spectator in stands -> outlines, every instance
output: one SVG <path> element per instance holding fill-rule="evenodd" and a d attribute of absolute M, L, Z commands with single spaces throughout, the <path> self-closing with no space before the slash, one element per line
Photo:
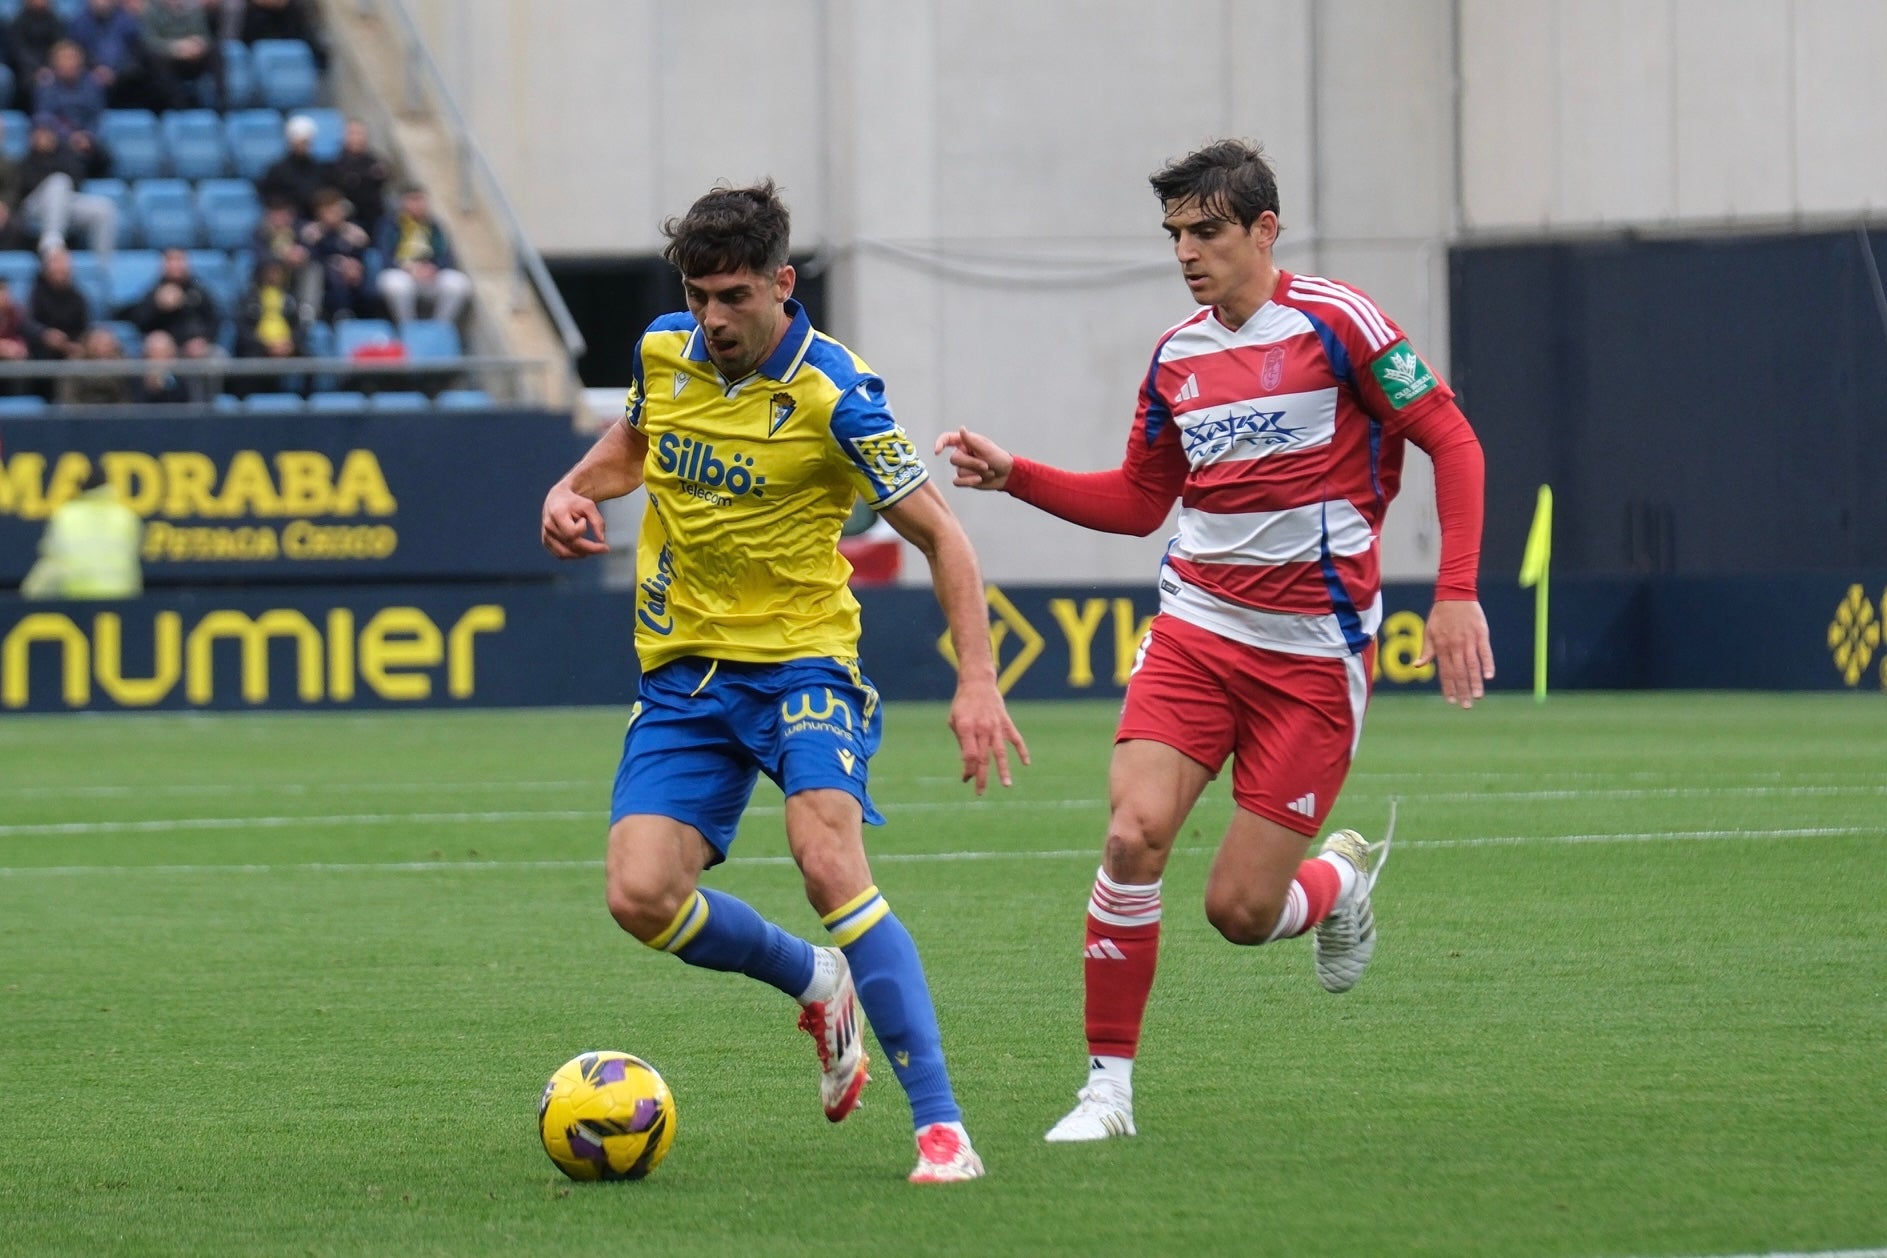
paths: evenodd
<path fill-rule="evenodd" d="M 119 405 L 132 401 L 131 381 L 126 376 L 99 374 L 63 378 L 59 383 L 57 398 L 61 403 L 80 406 Z M 118 363 L 124 360 L 123 348 L 114 332 L 108 328 L 96 326 L 86 331 L 81 340 L 81 359 L 103 363 Z"/>
<path fill-rule="evenodd" d="M 265 257 L 257 265 L 253 285 L 242 301 L 237 320 L 237 356 L 243 358 L 293 358 L 303 354 L 304 332 L 298 304 L 289 289 L 289 274 L 281 262 Z M 282 391 L 298 391 L 289 380 L 277 377 L 273 382 L 264 377 L 249 379 L 249 387 Z"/>
<path fill-rule="evenodd" d="M 214 300 L 194 274 L 188 253 L 179 247 L 164 250 L 159 281 L 149 294 L 123 312 L 123 317 L 134 323 L 146 336 L 155 331 L 164 331 L 171 336 L 185 358 L 198 359 L 207 358 L 213 353 L 218 314 Z"/>
<path fill-rule="evenodd" d="M 142 52 L 154 102 L 162 109 L 190 107 L 196 103 L 199 85 L 205 82 L 215 87 L 220 81 L 220 48 L 212 33 L 209 13 L 202 0 L 151 0 L 142 14 Z M 216 103 L 221 104 L 221 92 L 216 93 Z"/>
<path fill-rule="evenodd" d="M 87 5 L 76 14 L 68 25 L 67 37 L 81 48 L 90 66 L 91 77 L 103 88 L 112 107 L 135 107 L 145 104 L 141 56 L 141 28 L 138 19 L 124 8 L 119 0 L 88 0 Z"/>
<path fill-rule="evenodd" d="M 32 341 L 37 333 L 25 312 L 15 301 L 9 281 L 0 275 L 0 361 L 15 362 L 26 360 L 32 356 Z M 23 382 L 8 380 L 3 391 L 9 394 L 20 393 Z"/>
<path fill-rule="evenodd" d="M 0 251 L 30 250 L 36 247 L 37 232 L 28 227 L 19 209 L 23 194 L 21 168 L 4 153 L 5 123 L 0 121 Z"/>
<path fill-rule="evenodd" d="M 290 203 L 299 217 L 311 217 L 313 195 L 327 183 L 326 172 L 312 154 L 312 145 L 318 127 L 312 118 L 300 114 L 289 117 L 284 127 L 287 150 L 281 158 L 267 169 L 256 186 L 265 204 L 280 200 Z"/>
<path fill-rule="evenodd" d="M 28 313 L 39 332 L 35 356 L 48 359 L 80 357 L 82 338 L 91 321 L 89 302 L 74 280 L 70 255 L 63 247 L 43 251 L 40 272 L 34 285 Z"/>
<path fill-rule="evenodd" d="M 351 219 L 369 232 L 377 228 L 385 212 L 385 189 L 391 178 L 391 170 L 385 159 L 371 149 L 367 126 L 360 119 L 349 119 L 345 126 L 341 151 L 326 172 L 326 181 L 352 203 Z"/>
<path fill-rule="evenodd" d="M 82 152 L 98 133 L 107 104 L 106 89 L 85 69 L 85 55 L 79 44 L 65 39 L 53 47 L 51 54 L 50 73 L 37 82 L 33 99 L 36 118 L 49 118 L 57 122 L 62 132 Z"/>
<path fill-rule="evenodd" d="M 302 228 L 302 240 L 312 259 L 311 266 L 322 282 L 313 302 L 321 318 L 356 317 L 374 313 L 379 304 L 370 281 L 368 252 L 372 243 L 366 231 L 349 217 L 353 208 L 339 190 L 325 187 L 315 195 L 315 218 Z"/>
<path fill-rule="evenodd" d="M 309 251 L 302 241 L 298 210 L 291 201 L 277 198 L 268 202 L 253 235 L 254 256 L 258 259 L 273 258 L 282 262 L 291 277 L 300 277 L 310 261 Z M 318 299 L 318 293 L 308 300 L 309 304 Z"/>
<path fill-rule="evenodd" d="M 109 198 L 77 191 L 90 172 L 86 158 L 71 147 L 51 120 L 39 119 L 33 124 L 28 153 L 18 169 L 20 208 L 26 227 L 39 230 L 39 250 L 66 250 L 68 230 L 75 226 L 83 230 L 92 249 L 108 261 L 116 245 L 119 209 Z"/>
<path fill-rule="evenodd" d="M 319 67 L 325 67 L 326 55 L 304 0 L 248 0 L 244 5 L 238 30 L 240 40 L 251 44 L 260 39 L 280 39 L 301 40 L 309 45 Z"/>
<path fill-rule="evenodd" d="M 402 190 L 400 211 L 385 218 L 376 242 L 385 264 L 377 279 L 377 287 L 395 321 L 403 325 L 416 317 L 419 300 L 431 300 L 434 318 L 453 323 L 473 292 L 470 278 L 456 267 L 456 260 L 445 232 L 433 219 L 425 189 L 410 184 Z"/>
<path fill-rule="evenodd" d="M 51 0 L 25 0 L 10 28 L 13 63 L 22 100 L 28 99 L 32 89 L 40 79 L 50 74 L 49 66 L 52 47 L 67 37 L 65 23 L 51 7 Z"/>
<path fill-rule="evenodd" d="M 186 403 L 193 400 L 191 391 L 171 368 L 178 358 L 177 342 L 167 333 L 160 330 L 149 333 L 144 339 L 144 359 L 147 366 L 147 372 L 131 383 L 132 401 L 146 405 Z"/>

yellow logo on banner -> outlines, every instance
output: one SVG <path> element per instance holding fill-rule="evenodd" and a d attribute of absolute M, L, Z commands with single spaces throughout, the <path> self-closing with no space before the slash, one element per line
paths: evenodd
<path fill-rule="evenodd" d="M 986 600 L 994 616 L 989 629 L 990 648 L 998 670 L 998 690 L 1006 694 L 1017 680 L 1024 675 L 1046 645 L 1042 636 L 1006 595 L 994 584 L 986 588 Z M 954 667 L 958 664 L 955 649 L 947 630 L 937 641 L 938 650 Z M 1012 632 L 1019 647 L 1006 665 L 1004 662 L 1004 648 Z"/>
<path fill-rule="evenodd" d="M 1861 585 L 1854 583 L 1836 610 L 1827 632 L 1827 642 L 1837 669 L 1848 687 L 1857 686 L 1868 668 L 1882 640 L 1882 626 Z M 1887 689 L 1887 664 L 1882 669 L 1882 686 Z M 1883 603 L 1887 605 L 1887 594 L 1883 594 Z"/>

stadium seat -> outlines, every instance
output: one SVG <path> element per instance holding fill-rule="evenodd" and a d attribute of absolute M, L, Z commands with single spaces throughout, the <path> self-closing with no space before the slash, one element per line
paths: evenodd
<path fill-rule="evenodd" d="M 107 270 L 110 310 L 118 310 L 140 300 L 156 286 L 162 267 L 162 255 L 155 249 L 133 249 L 115 251 Z"/>
<path fill-rule="evenodd" d="M 457 329 L 452 323 L 434 319 L 416 319 L 410 321 L 399 330 L 399 337 L 405 344 L 408 358 L 414 361 L 436 361 L 462 357 L 461 340 Z"/>
<path fill-rule="evenodd" d="M 330 412 L 358 412 L 367 409 L 367 399 L 365 394 L 355 391 L 337 391 L 314 392 L 308 400 L 308 408 L 313 411 Z"/>
<path fill-rule="evenodd" d="M 177 177 L 195 180 L 217 178 L 226 174 L 228 158 L 222 117 L 216 111 L 204 109 L 184 109 L 167 112 L 161 120 L 171 171 Z"/>
<path fill-rule="evenodd" d="M 228 315 L 234 312 L 242 287 L 241 279 L 228 254 L 219 249 L 190 249 L 189 254 L 193 273 L 214 301 L 219 315 Z"/>
<path fill-rule="evenodd" d="M 243 410 L 252 413 L 271 413 L 298 412 L 305 409 L 305 401 L 299 394 L 284 392 L 260 392 L 249 395 L 243 402 Z"/>
<path fill-rule="evenodd" d="M 373 394 L 368 400 L 369 409 L 380 411 L 427 411 L 431 409 L 431 403 L 425 393 L 416 391 L 394 390 Z"/>
<path fill-rule="evenodd" d="M 140 179 L 130 186 L 131 201 L 142 238 L 147 246 L 158 249 L 176 247 L 191 248 L 197 245 L 201 232 L 192 189 L 186 180 L 169 178 Z"/>
<path fill-rule="evenodd" d="M 0 251 L 0 276 L 5 278 L 12 290 L 15 302 L 23 307 L 28 303 L 30 291 L 39 271 L 39 257 L 35 252 L 22 251 Z"/>
<path fill-rule="evenodd" d="M 236 40 L 224 40 L 222 44 L 226 98 L 222 104 L 225 111 L 253 106 L 256 98 L 256 84 L 248 45 Z"/>
<path fill-rule="evenodd" d="M 273 108 L 235 110 L 224 115 L 225 136 L 234 172 L 239 177 L 253 181 L 259 179 L 286 151 L 282 114 Z"/>
<path fill-rule="evenodd" d="M 78 251 L 71 254 L 73 279 L 76 287 L 84 294 L 89 305 L 91 318 L 95 319 L 108 317 L 110 313 L 110 283 L 103 264 L 97 255 L 89 251 Z"/>
<path fill-rule="evenodd" d="M 393 324 L 388 321 L 379 319 L 353 319 L 340 322 L 337 327 L 335 351 L 338 357 L 352 358 L 358 350 L 365 347 L 397 343 L 399 338 Z"/>
<path fill-rule="evenodd" d="M 254 76 L 264 103 L 276 109 L 291 110 L 314 105 L 320 78 L 312 54 L 307 44 L 299 40 L 271 40 L 257 40 L 250 48 Z"/>
<path fill-rule="evenodd" d="M 51 7 L 61 20 L 69 25 L 86 6 L 87 0 L 52 0 Z"/>
<path fill-rule="evenodd" d="M 0 415 L 22 415 L 39 413 L 48 409 L 49 403 L 44 399 L 34 394 L 14 396 L 0 396 Z"/>
<path fill-rule="evenodd" d="M 100 137 L 111 154 L 113 173 L 120 178 L 135 180 L 157 177 L 165 174 L 165 148 L 157 117 L 152 111 L 141 109 L 107 109 L 100 126 Z"/>
<path fill-rule="evenodd" d="M 316 123 L 316 132 L 311 148 L 312 155 L 320 162 L 332 162 L 339 156 L 344 138 L 345 118 L 341 110 L 325 107 L 296 109 L 295 115 L 307 117 Z"/>
<path fill-rule="evenodd" d="M 196 198 L 198 213 L 208 245 L 218 249 L 238 249 L 251 245 L 261 214 L 261 207 L 254 183 L 246 179 L 218 179 L 204 179 L 197 187 Z"/>
<path fill-rule="evenodd" d="M 118 341 L 124 356 L 128 358 L 142 358 L 143 334 L 137 326 L 127 321 L 106 319 L 95 321 L 93 326 L 110 331 Z"/>
<path fill-rule="evenodd" d="M 24 158 L 30 143 L 30 120 L 27 114 L 19 110 L 7 109 L 0 112 L 0 152 L 13 161 L 17 162 Z"/>
<path fill-rule="evenodd" d="M 479 389 L 451 389 L 440 392 L 435 400 L 435 406 L 440 409 L 455 410 L 488 409 L 494 405 L 494 400 L 486 391 Z"/>
<path fill-rule="evenodd" d="M 212 400 L 212 409 L 220 413 L 233 413 L 242 411 L 242 400 L 234 395 L 226 393 L 219 393 Z"/>

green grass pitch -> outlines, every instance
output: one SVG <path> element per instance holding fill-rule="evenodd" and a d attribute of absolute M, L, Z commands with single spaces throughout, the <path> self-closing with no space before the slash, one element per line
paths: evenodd
<path fill-rule="evenodd" d="M 1082 1083 L 1080 952 L 1083 907 L 1102 835 L 1111 705 L 1017 705 L 1037 761 L 1013 790 L 971 801 L 937 706 L 894 705 L 873 782 L 891 825 L 869 835 L 879 883 L 924 950 L 965 1115 L 991 1174 L 970 1186 L 913 1188 L 908 1111 L 888 1069 L 841 1127 L 820 1116 L 813 1053 L 784 998 L 745 979 L 693 971 L 622 936 L 601 905 L 600 831 L 624 713 L 612 710 L 0 719 L 0 1254 L 977 1254 L 1706 1255 L 1887 1247 L 1887 709 L 1879 696 L 1572 696 L 1541 706 L 1503 695 L 1463 715 L 1433 698 L 1383 696 L 1333 823 L 1379 834 L 1392 796 L 1402 800 L 1397 846 L 1376 899 L 1383 940 L 1365 981 L 1341 998 L 1316 987 L 1306 941 L 1242 950 L 1219 941 L 1199 909 L 1209 854 L 1230 809 L 1222 782 L 1209 791 L 1168 872 L 1163 956 L 1138 1073 L 1136 1140 L 1051 1148 L 1040 1139 Z M 678 1097 L 679 1136 L 667 1163 L 641 1184 L 570 1185 L 537 1146 L 533 1106 L 553 1068 L 591 1047 L 631 1050 L 661 1068 Z M 710 878 L 811 939 L 820 936 L 784 851 L 778 793 L 763 785 L 731 862 Z"/>

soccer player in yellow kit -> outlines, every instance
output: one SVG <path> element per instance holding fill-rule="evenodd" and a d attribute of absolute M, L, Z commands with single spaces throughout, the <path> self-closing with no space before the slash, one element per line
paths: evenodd
<path fill-rule="evenodd" d="M 867 1079 L 859 1011 L 861 1005 L 911 1102 L 919 1157 L 912 1182 L 953 1182 L 983 1175 L 950 1086 L 928 984 L 914 942 L 871 880 L 861 823 L 883 824 L 867 792 L 868 764 L 882 734 L 878 695 L 858 667 L 859 612 L 836 541 L 855 497 L 861 497 L 927 556 L 960 664 L 949 723 L 961 746 L 964 778 L 983 791 L 992 757 L 1002 784 L 1010 784 L 1007 744 L 1028 759 L 996 684 L 981 577 L 971 545 L 885 401 L 882 381 L 845 347 L 814 329 L 792 294 L 789 214 L 770 181 L 748 188 L 716 188 L 666 225 L 666 256 L 682 276 L 689 311 L 656 319 L 638 343 L 625 415 L 547 495 L 543 542 L 559 558 L 582 558 L 608 549 L 598 503 L 646 485 L 649 500 L 639 539 L 635 637 L 642 675 L 613 792 L 607 868 L 608 905 L 618 924 L 645 944 L 703 968 L 744 973 L 795 997 L 820 1058 L 822 1106 L 835 1123 L 851 1112 Z M 785 791 L 787 841 L 834 946 L 819 949 L 773 925 L 736 897 L 698 886 L 702 872 L 725 858 L 760 771 Z"/>

